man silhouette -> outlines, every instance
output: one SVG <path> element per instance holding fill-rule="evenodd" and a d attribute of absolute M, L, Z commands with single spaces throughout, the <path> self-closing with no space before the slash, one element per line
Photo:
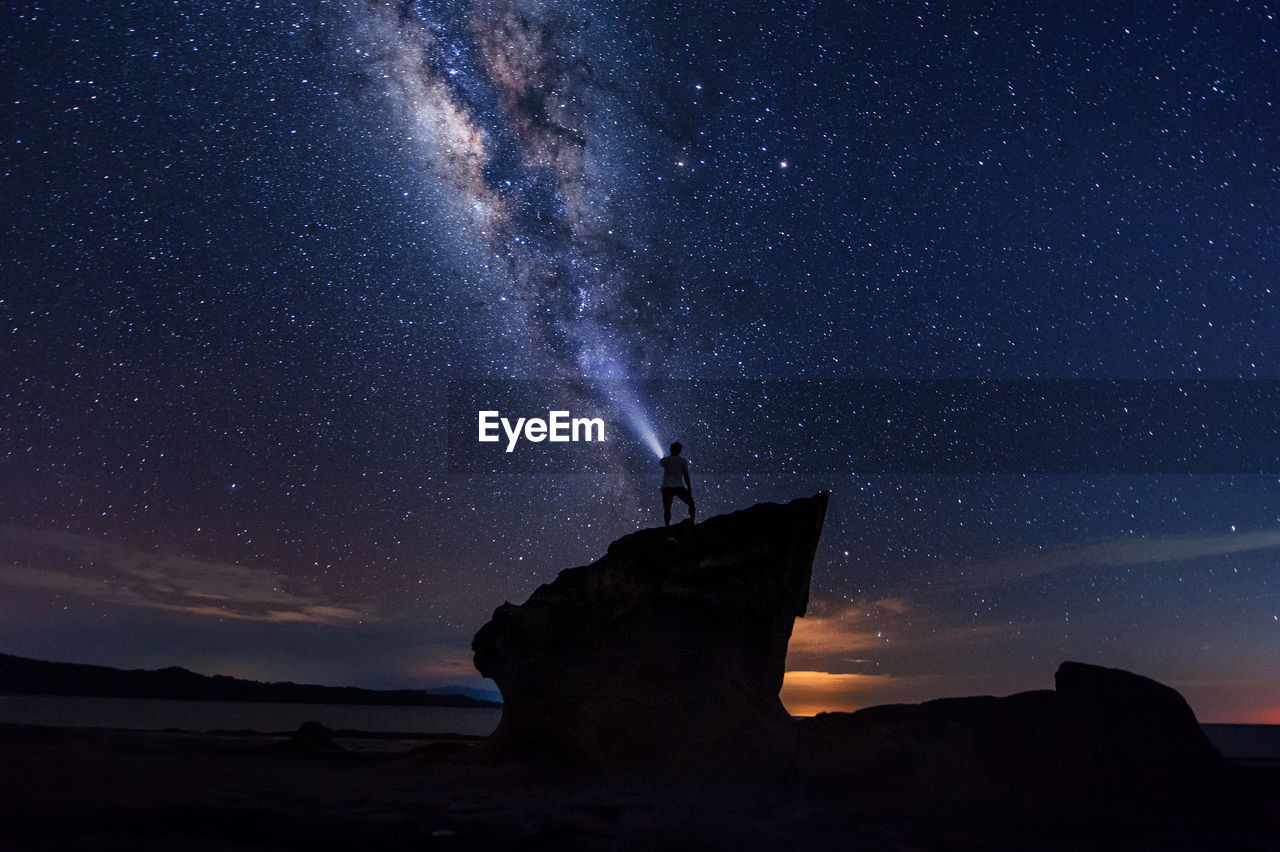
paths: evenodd
<path fill-rule="evenodd" d="M 695 505 L 691 493 L 691 482 L 687 460 L 681 456 L 682 444 L 676 442 L 670 446 L 670 455 L 661 459 L 660 463 L 664 472 L 661 490 L 663 502 L 664 526 L 670 526 L 671 510 L 673 499 L 677 496 L 689 506 L 689 523 L 695 522 Z"/>

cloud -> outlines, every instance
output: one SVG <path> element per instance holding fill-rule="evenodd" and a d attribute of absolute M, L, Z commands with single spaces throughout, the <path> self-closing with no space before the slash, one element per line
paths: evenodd
<path fill-rule="evenodd" d="M 1028 630 L 1038 629 L 1038 624 L 1000 622 L 983 624 L 947 622 L 945 613 L 913 599 L 896 596 L 881 598 L 868 597 L 837 603 L 812 602 L 809 616 L 796 620 L 788 648 L 787 667 L 790 672 L 820 671 L 833 675 L 916 677 L 926 674 L 942 674 L 946 665 L 938 662 L 953 655 L 956 649 L 969 649 L 994 643 L 1006 644 Z"/>
<path fill-rule="evenodd" d="M 840 611 L 827 614 L 807 616 L 795 622 L 788 649 L 790 655 L 801 657 L 822 657 L 857 654 L 874 648 L 881 644 L 877 632 L 869 627 L 857 609 L 851 607 Z"/>
<path fill-rule="evenodd" d="M 957 580 L 955 585 L 985 587 L 1032 577 L 1060 573 L 1083 567 L 1121 567 L 1193 560 L 1280 547 L 1280 529 L 1266 529 L 1247 532 L 1235 532 L 1212 536 L 1172 536 L 1156 538 L 1136 537 L 1098 541 L 1063 549 L 1022 554 L 988 563 L 971 571 L 965 579 Z"/>
<path fill-rule="evenodd" d="M 812 601 L 809 614 L 795 622 L 790 642 L 788 659 L 795 669 L 820 661 L 826 670 L 860 670 L 871 664 L 866 658 L 893 647 L 900 648 L 917 645 L 925 637 L 937 642 L 940 632 L 948 629 L 936 623 L 935 618 L 906 596 L 860 598 L 835 604 Z M 974 638 L 974 627 L 960 628 L 968 639 Z"/>
<path fill-rule="evenodd" d="M 342 624 L 359 622 L 366 614 L 324 599 L 315 588 L 299 588 L 280 572 L 267 568 L 205 559 L 151 549 L 139 550 L 100 538 L 59 531 L 7 526 L 0 528 L 0 544 L 10 556 L 0 580 L 0 586 L 33 588 L 86 597 L 100 603 L 163 610 L 193 615 L 249 621 Z"/>

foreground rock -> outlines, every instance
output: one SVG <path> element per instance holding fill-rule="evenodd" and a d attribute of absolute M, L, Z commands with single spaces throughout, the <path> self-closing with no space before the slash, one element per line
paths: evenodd
<path fill-rule="evenodd" d="M 614 541 L 603 558 L 588 566 L 563 571 L 553 583 L 538 588 L 524 605 L 503 604 L 473 639 L 476 669 L 496 681 L 504 696 L 503 717 L 490 743 L 500 757 L 529 757 L 581 765 L 643 764 L 672 767 L 746 767 L 783 770 L 793 767 L 796 727 L 778 698 L 793 620 L 806 612 L 812 563 L 827 509 L 826 493 L 780 505 L 768 503 L 696 524 L 641 531 Z"/>
<path fill-rule="evenodd" d="M 1120 670 L 1066 661 L 1056 673 L 1056 689 L 1027 692 L 1005 697 L 946 698 L 920 704 L 872 707 L 853 713 L 830 713 L 799 720 L 801 768 L 813 781 L 874 789 L 877 794 L 894 793 L 908 799 L 1023 802 L 1031 805 L 1046 798 L 1101 803 L 1143 802 L 1155 805 L 1212 804 L 1225 792 L 1226 764 L 1202 731 L 1190 707 L 1178 692 L 1153 680 Z"/>
<path fill-rule="evenodd" d="M 475 663 L 481 673 L 496 680 L 504 695 L 503 718 L 485 748 L 490 757 L 583 767 L 619 766 L 740 772 L 738 778 L 755 782 L 785 777 L 862 802 L 1004 804 L 1033 807 L 1215 804 L 1227 791 L 1225 763 L 1201 731 L 1193 712 L 1176 690 L 1129 672 L 1069 662 L 1058 669 L 1055 688 L 1003 697 L 950 698 L 793 720 L 778 699 L 793 621 L 807 609 L 811 565 L 827 509 L 826 493 L 782 505 L 764 504 L 698 524 L 642 531 L 613 542 L 605 556 L 591 565 L 566 570 L 520 605 L 504 604 L 474 638 Z"/>

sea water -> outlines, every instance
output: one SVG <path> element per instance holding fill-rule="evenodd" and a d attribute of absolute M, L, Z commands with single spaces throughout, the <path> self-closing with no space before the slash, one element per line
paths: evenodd
<path fill-rule="evenodd" d="M 92 727 L 148 730 L 292 732 L 305 722 L 314 720 L 330 728 L 367 732 L 438 733 L 489 735 L 496 727 L 501 715 L 500 708 L 471 708 L 278 703 L 33 695 L 0 695 L 0 724 L 42 725 L 60 727 Z"/>
<path fill-rule="evenodd" d="M 60 727 L 91 727 L 148 730 L 293 732 L 304 722 L 314 720 L 330 728 L 375 733 L 400 733 L 488 735 L 496 728 L 501 716 L 500 708 L 467 708 L 276 703 L 30 695 L 0 695 L 0 724 L 42 725 Z M 1280 725 L 1205 724 L 1201 727 L 1226 757 L 1280 760 Z"/>

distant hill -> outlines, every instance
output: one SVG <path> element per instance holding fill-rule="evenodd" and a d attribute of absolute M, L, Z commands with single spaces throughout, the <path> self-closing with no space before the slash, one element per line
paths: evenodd
<path fill-rule="evenodd" d="M 428 689 L 427 692 L 434 695 L 457 694 L 480 700 L 492 702 L 499 705 L 503 702 L 501 692 L 496 689 L 485 689 L 456 685 L 447 685 L 442 687 Z"/>
<path fill-rule="evenodd" d="M 0 654 L 0 693 L 67 695 L 84 696 L 320 704 L 392 705 L 482 708 L 500 707 L 502 703 L 457 693 L 443 693 L 418 690 L 373 690 L 354 687 L 334 687 L 283 682 L 265 683 L 220 675 L 206 676 L 178 667 L 155 670 L 125 670 L 101 666 L 43 661 Z"/>

